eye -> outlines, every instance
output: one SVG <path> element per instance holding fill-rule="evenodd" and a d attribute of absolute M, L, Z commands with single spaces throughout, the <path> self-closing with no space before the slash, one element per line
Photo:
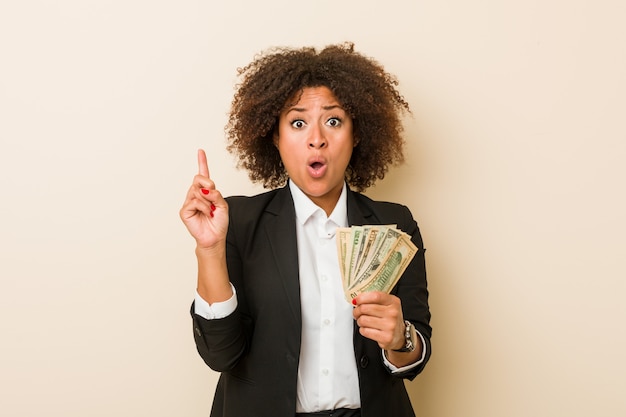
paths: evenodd
<path fill-rule="evenodd" d="M 341 119 L 337 117 L 332 117 L 325 123 L 329 126 L 334 127 L 339 127 L 342 123 Z"/>
<path fill-rule="evenodd" d="M 301 129 L 305 124 L 303 120 L 298 119 L 291 121 L 291 126 L 296 129 Z"/>

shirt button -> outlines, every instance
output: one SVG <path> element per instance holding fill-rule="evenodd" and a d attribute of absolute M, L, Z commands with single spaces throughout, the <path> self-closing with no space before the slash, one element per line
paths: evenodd
<path fill-rule="evenodd" d="M 329 370 L 327 369 L 323 369 L 322 372 L 323 375 L 326 376 L 329 374 Z"/>
<path fill-rule="evenodd" d="M 325 275 L 321 275 L 321 279 L 324 283 L 325 282 L 328 280 L 328 277 Z"/>
<path fill-rule="evenodd" d="M 330 320 L 328 319 L 326 319 L 322 322 L 326 325 L 329 325 L 330 324 Z"/>

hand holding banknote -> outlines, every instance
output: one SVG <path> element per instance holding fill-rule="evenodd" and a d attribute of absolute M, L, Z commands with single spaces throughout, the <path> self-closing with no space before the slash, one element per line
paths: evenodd
<path fill-rule="evenodd" d="M 400 353 L 396 351 L 405 344 L 405 326 L 402 310 L 401 300 L 396 296 L 389 294 L 417 252 L 417 248 L 412 242 L 409 235 L 397 229 L 395 225 L 366 225 L 337 229 L 337 248 L 345 298 L 355 306 L 353 314 L 362 335 L 377 342 L 380 348 L 385 350 L 389 361 L 399 367 L 413 363 L 421 353 L 422 345 L 418 339 L 415 351 L 407 353 Z"/>

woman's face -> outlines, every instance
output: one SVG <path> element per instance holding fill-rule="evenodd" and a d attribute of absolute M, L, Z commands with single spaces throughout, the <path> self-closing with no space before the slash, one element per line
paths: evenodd
<path fill-rule="evenodd" d="M 303 89 L 298 102 L 294 104 L 288 103 L 280 114 L 278 125 L 278 132 L 273 139 L 290 179 L 317 205 L 330 214 L 334 208 L 342 190 L 346 169 L 350 160 L 354 146 L 352 119 L 344 110 L 332 92 L 326 87 L 312 87 Z"/>

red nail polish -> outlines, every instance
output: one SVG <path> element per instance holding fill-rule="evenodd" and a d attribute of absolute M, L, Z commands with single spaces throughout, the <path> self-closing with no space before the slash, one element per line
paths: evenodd
<path fill-rule="evenodd" d="M 202 188 L 201 190 L 203 194 L 207 195 L 209 194 L 209 190 L 207 189 Z"/>
<path fill-rule="evenodd" d="M 216 208 L 214 204 L 213 205 L 212 203 L 210 207 L 213 212 Z"/>
<path fill-rule="evenodd" d="M 352 299 L 352 304 L 356 306 L 357 304 L 357 303 L 356 299 Z"/>
<path fill-rule="evenodd" d="M 210 217 L 214 217 L 214 213 L 212 212 L 210 212 Z"/>

